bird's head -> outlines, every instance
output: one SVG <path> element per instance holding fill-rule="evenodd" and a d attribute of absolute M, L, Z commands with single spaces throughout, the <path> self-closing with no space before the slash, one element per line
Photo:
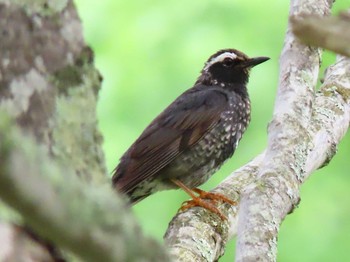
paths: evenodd
<path fill-rule="evenodd" d="M 260 57 L 250 58 L 246 55 L 238 50 L 232 49 L 224 49 L 217 52 L 210 57 L 205 64 L 204 68 L 202 69 L 201 74 L 196 83 L 199 83 L 207 85 L 216 85 L 224 87 L 231 85 L 241 84 L 245 84 L 248 82 L 249 74 L 250 69 L 255 66 L 268 60 L 268 57 Z"/>

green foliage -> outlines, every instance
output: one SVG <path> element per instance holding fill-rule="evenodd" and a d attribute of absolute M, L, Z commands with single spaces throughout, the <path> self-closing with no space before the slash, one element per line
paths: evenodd
<path fill-rule="evenodd" d="M 247 162 L 263 150 L 266 145 L 266 127 L 272 116 L 275 95 L 278 81 L 279 57 L 283 44 L 289 10 L 288 1 L 237 1 L 231 0 L 209 1 L 204 0 L 184 1 L 166 1 L 76 0 L 77 6 L 84 25 L 86 39 L 95 51 L 96 63 L 104 78 L 98 106 L 99 122 L 105 141 L 104 146 L 108 166 L 110 171 L 117 165 L 119 158 L 152 119 L 175 98 L 194 83 L 206 59 L 218 49 L 230 47 L 239 49 L 251 56 L 268 56 L 272 59 L 252 71 L 249 87 L 252 104 L 252 121 L 234 157 L 201 188 L 206 189 L 212 188 L 225 178 L 229 173 Z M 300 206 L 283 223 L 279 238 L 279 261 L 345 261 L 348 257 L 348 245 L 350 233 L 350 176 L 345 168 L 350 151 L 350 135 L 341 143 L 337 154 L 328 166 L 314 174 L 302 188 Z M 145 231 L 161 240 L 170 220 L 187 196 L 181 191 L 166 191 L 152 196 L 135 206 L 134 210 Z M 230 241 L 226 254 L 220 261 L 232 261 L 234 250 L 234 241 Z M 324 64 L 328 65 L 334 61 L 334 55 L 327 52 L 324 56 Z M 344 2 L 335 4 L 335 13 L 347 7 Z M 325 66 L 319 72 L 323 73 Z"/>

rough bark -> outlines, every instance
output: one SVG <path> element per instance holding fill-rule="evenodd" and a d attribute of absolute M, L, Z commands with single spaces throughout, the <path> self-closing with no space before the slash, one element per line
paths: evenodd
<path fill-rule="evenodd" d="M 277 238 L 280 225 L 285 216 L 292 211 L 299 201 L 299 189 L 304 177 L 305 160 L 308 156 L 311 137 L 308 131 L 311 118 L 314 99 L 314 91 L 317 81 L 319 70 L 321 50 L 303 45 L 293 35 L 289 24 L 280 60 L 280 77 L 273 118 L 268 127 L 268 144 L 264 158 L 258 172 L 256 181 L 244 190 L 240 204 L 237 238 L 236 261 L 272 261 L 277 259 Z M 291 1 L 290 16 L 296 16 L 305 13 L 324 15 L 329 15 L 329 4 L 320 0 L 316 6 L 316 1 L 297 1 Z"/>
<path fill-rule="evenodd" d="M 74 169 L 77 175 L 83 174 L 82 178 L 87 181 L 100 180 L 106 173 L 104 157 L 101 147 L 102 138 L 97 128 L 96 109 L 97 94 L 100 87 L 101 78 L 93 63 L 93 53 L 84 43 L 81 24 L 72 1 L 56 1 L 57 4 L 43 4 L 47 1 L 41 1 L 25 4 L 18 0 L 18 4 L 12 3 L 0 3 L 0 25 L 2 37 L 0 43 L 0 108 L 6 110 L 26 133 L 34 135 L 37 141 L 47 149 L 53 157 L 60 161 L 67 163 Z"/>
<path fill-rule="evenodd" d="M 45 148 L 40 147 L 30 138 L 22 134 L 4 114 L 0 114 L 0 152 L 1 156 L 0 165 L 0 194 L 2 199 L 21 214 L 29 226 L 42 236 L 71 251 L 85 261 L 133 261 L 141 257 L 146 261 L 163 261 L 167 259 L 165 253 L 159 244 L 143 236 L 141 231 L 132 216 L 130 210 L 127 210 L 124 203 L 108 183 L 100 185 L 83 183 L 74 173 L 73 169 L 49 157 Z"/>
<path fill-rule="evenodd" d="M 326 165 L 335 154 L 337 145 L 349 128 L 350 112 L 349 100 L 350 82 L 350 59 L 339 56 L 336 64 L 330 67 L 327 71 L 324 83 L 318 93 L 314 90 L 317 80 L 320 61 L 320 49 L 301 45 L 291 32 L 289 25 L 280 62 L 280 81 L 273 119 L 269 126 L 269 136 L 268 147 L 264 152 L 249 163 L 235 172 L 214 190 L 229 196 L 234 200 L 239 201 L 239 208 L 226 205 L 221 205 L 221 211 L 229 217 L 229 221 L 222 221 L 205 210 L 198 207 L 179 214 L 172 221 L 165 236 L 165 240 L 173 257 L 178 257 L 183 261 L 215 261 L 223 254 L 226 241 L 235 234 L 238 225 L 238 232 L 236 261 L 275 261 L 277 252 L 277 236 L 280 224 L 286 215 L 299 203 L 299 187 L 313 171 Z M 302 13 L 325 15 L 329 14 L 330 3 L 323 1 L 292 1 L 291 10 L 291 16 L 295 17 Z"/>
<path fill-rule="evenodd" d="M 93 65 L 93 53 L 83 40 L 81 24 L 72 1 L 0 1 L 0 32 L 2 36 L 0 43 L 0 164 L 0 198 L 20 213 L 25 223 L 41 236 L 74 253 L 85 261 L 124 261 L 142 257 L 147 261 L 165 260 L 165 253 L 159 244 L 143 236 L 141 231 L 129 211 L 121 212 L 126 207 L 112 189 L 106 171 L 104 157 L 101 146 L 102 138 L 97 128 L 96 109 L 97 96 L 102 78 Z M 7 227 L 16 229 L 12 224 L 8 222 Z M 16 124 L 8 120 L 8 115 Z"/>
<path fill-rule="evenodd" d="M 93 59 L 91 50 L 86 46 L 83 39 L 81 24 L 71 1 L 35 1 L 31 2 L 19 0 L 15 1 L 0 1 L 0 28 L 1 32 L 0 51 L 0 108 L 12 116 L 25 133 L 33 135 L 38 143 L 48 151 L 50 155 L 63 162 L 67 163 L 78 174 L 84 173 L 82 177 L 87 181 L 100 180 L 105 173 L 104 158 L 101 148 L 101 137 L 96 127 L 96 121 L 95 110 L 97 93 L 101 80 L 98 73 L 93 66 Z M 88 169 L 86 163 L 91 163 Z M 85 136 L 80 135 L 85 132 Z M 10 222 L 9 227 L 13 226 Z"/>

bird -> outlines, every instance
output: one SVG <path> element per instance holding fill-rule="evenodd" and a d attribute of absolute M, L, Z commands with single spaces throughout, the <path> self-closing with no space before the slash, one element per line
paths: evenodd
<path fill-rule="evenodd" d="M 153 120 L 130 147 L 122 156 L 112 175 L 112 184 L 120 192 L 128 196 L 130 204 L 135 204 L 154 193 L 163 190 L 180 188 L 190 195 L 192 199 L 184 203 L 181 210 L 196 206 L 201 206 L 219 215 L 222 219 L 226 218 L 215 206 L 218 200 L 235 205 L 234 201 L 220 194 L 203 191 L 198 187 L 207 181 L 234 153 L 250 121 L 251 115 L 251 108 L 247 85 L 251 68 L 268 60 L 268 57 L 258 57 L 250 58 L 243 52 L 230 48 L 220 50 L 209 57 L 193 86 L 178 97 Z"/>

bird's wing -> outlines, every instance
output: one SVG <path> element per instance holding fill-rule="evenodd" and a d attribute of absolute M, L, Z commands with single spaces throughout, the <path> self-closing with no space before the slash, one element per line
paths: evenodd
<path fill-rule="evenodd" d="M 120 163 L 114 172 L 113 181 L 119 190 L 126 193 L 135 188 L 138 184 L 146 179 L 153 177 L 162 169 L 174 160 L 180 153 L 196 144 L 200 138 L 210 130 L 220 120 L 220 116 L 227 106 L 227 97 L 226 93 L 208 87 L 204 88 L 202 87 L 190 89 L 178 98 L 155 119 L 150 124 L 136 141 L 123 156 Z"/>

